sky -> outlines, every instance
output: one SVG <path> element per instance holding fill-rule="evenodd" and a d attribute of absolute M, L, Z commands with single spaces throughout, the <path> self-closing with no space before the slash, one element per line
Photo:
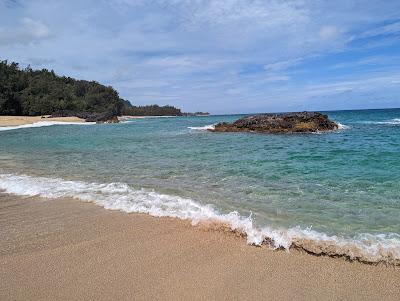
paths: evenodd
<path fill-rule="evenodd" d="M 273 0 L 233 0 L 217 1 L 195 0 L 107 0 L 86 1 L 82 0 L 54 1 L 0 0 L 0 59 L 19 62 L 23 68 L 29 64 L 35 69 L 53 69 L 57 74 L 90 80 L 113 86 L 121 96 L 136 105 L 154 104 L 175 105 L 188 112 L 207 111 L 215 114 L 238 113 L 381 108 L 400 107 L 400 0 L 363 1 L 349 0 L 324 1 L 320 0 L 279 1 Z"/>

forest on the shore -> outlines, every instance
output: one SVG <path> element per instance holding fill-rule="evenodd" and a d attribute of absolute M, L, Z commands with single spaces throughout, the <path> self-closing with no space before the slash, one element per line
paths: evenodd
<path fill-rule="evenodd" d="M 95 81 L 78 80 L 70 77 L 63 76 L 59 76 L 52 70 L 43 69 L 39 70 L 34 70 L 29 66 L 23 69 L 19 67 L 19 63 L 5 61 L 0 61 L 0 115 L 17 115 L 34 116 L 58 114 L 71 115 L 84 112 L 93 113 L 102 113 L 106 112 L 115 115 L 158 116 L 168 115 L 173 116 L 179 116 L 183 115 L 180 109 L 172 106 L 160 106 L 156 105 L 142 106 L 133 106 L 130 102 L 119 97 L 118 92 L 110 86 L 105 86 Z"/>

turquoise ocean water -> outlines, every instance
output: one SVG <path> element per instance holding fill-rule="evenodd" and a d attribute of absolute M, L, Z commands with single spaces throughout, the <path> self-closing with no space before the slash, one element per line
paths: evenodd
<path fill-rule="evenodd" d="M 248 242 L 256 244 L 267 242 L 273 247 L 288 248 L 295 245 L 317 253 L 339 254 L 370 261 L 400 261 L 400 109 L 384 110 L 344 111 L 327 112 L 330 118 L 343 125 L 341 129 L 333 132 L 317 134 L 268 135 L 245 133 L 210 133 L 205 127 L 221 121 L 234 121 L 242 115 L 194 117 L 134 119 L 124 123 L 107 125 L 58 125 L 7 130 L 0 129 L 0 191 L 22 195 L 40 195 L 46 197 L 73 197 L 87 201 L 93 201 L 107 208 L 135 212 L 143 212 L 158 216 L 170 216 L 193 220 L 193 223 L 215 220 L 246 233 Z"/>

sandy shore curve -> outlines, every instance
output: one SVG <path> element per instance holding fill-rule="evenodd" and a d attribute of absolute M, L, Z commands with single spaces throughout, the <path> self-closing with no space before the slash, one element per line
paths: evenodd
<path fill-rule="evenodd" d="M 295 251 L 273 251 L 265 247 L 248 246 L 242 238 L 233 234 L 191 226 L 189 222 L 168 218 L 156 218 L 145 215 L 106 210 L 93 204 L 70 199 L 56 199 L 24 198 L 0 193 L 0 300 L 7 300 L 202 300 L 400 300 L 400 268 L 395 266 L 373 265 L 347 261 L 342 258 L 319 257 Z"/>
<path fill-rule="evenodd" d="M 35 116 L 0 116 L 0 127 L 12 126 L 16 126 L 30 124 L 46 121 L 67 122 L 85 122 L 85 120 L 77 117 L 66 117 L 48 118 L 48 116 Z"/>

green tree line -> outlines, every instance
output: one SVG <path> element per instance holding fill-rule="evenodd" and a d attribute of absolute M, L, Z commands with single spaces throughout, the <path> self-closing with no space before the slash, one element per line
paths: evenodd
<path fill-rule="evenodd" d="M 16 62 L 0 61 L 0 115 L 26 115 L 30 116 L 49 115 L 60 112 L 88 112 L 95 113 L 112 112 L 118 115 L 122 114 L 143 116 L 148 115 L 152 116 L 157 115 L 182 115 L 181 110 L 171 106 L 160 107 L 156 105 L 133 107 L 130 102 L 119 97 L 118 92 L 110 86 L 106 86 L 94 81 L 79 80 L 69 77 L 56 75 L 53 70 L 50 71 L 46 69 L 38 70 L 33 70 L 29 66 L 22 70 Z"/>
<path fill-rule="evenodd" d="M 140 116 L 182 116 L 182 114 L 181 110 L 172 106 L 146 105 L 148 106 L 127 106 L 123 108 L 123 115 Z"/>

